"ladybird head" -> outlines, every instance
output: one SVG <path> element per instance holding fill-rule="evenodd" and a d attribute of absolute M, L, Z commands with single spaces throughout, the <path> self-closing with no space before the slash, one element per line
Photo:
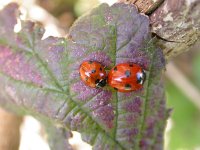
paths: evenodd
<path fill-rule="evenodd" d="M 142 68 L 142 71 L 137 73 L 136 78 L 137 76 L 137 82 L 138 84 L 142 84 L 143 85 L 145 81 L 146 77 L 146 74 L 144 70 Z"/>
<path fill-rule="evenodd" d="M 106 78 L 104 79 L 99 79 L 101 80 L 97 79 L 95 82 L 97 88 L 101 88 L 105 86 L 107 82 Z"/>

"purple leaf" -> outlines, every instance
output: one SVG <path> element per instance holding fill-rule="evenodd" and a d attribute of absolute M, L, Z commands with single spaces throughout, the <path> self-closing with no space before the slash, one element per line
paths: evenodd
<path fill-rule="evenodd" d="M 0 93 L 1 97 L 0 102 L 3 105 L 13 104 L 19 106 L 19 108 L 34 112 L 47 117 L 65 126 L 71 130 L 76 130 L 82 133 L 83 139 L 92 145 L 94 149 L 160 149 L 160 144 L 162 147 L 162 136 L 167 116 L 167 112 L 165 106 L 165 101 L 164 90 L 161 78 L 161 72 L 165 65 L 162 50 L 154 47 L 149 31 L 149 18 L 143 14 L 139 14 L 134 5 L 129 5 L 118 3 L 110 7 L 106 4 L 102 4 L 86 15 L 78 19 L 71 28 L 67 39 L 63 38 L 50 37 L 41 41 L 44 32 L 43 28 L 31 22 L 22 22 L 22 30 L 18 33 L 13 33 L 13 28 L 16 21 L 16 17 L 13 13 L 7 14 L 8 11 L 17 12 L 17 8 L 16 4 L 10 4 L 5 9 L 0 12 L 0 59 Z M 80 64 L 86 60 L 90 60 L 97 61 L 103 64 L 108 70 L 117 64 L 123 62 L 132 62 L 140 65 L 147 71 L 147 79 L 142 90 L 129 93 L 120 93 L 107 86 L 103 89 L 97 89 L 88 87 L 80 80 L 79 71 Z M 6 26 L 7 22 L 13 22 L 11 27 Z M 7 21 L 3 18 L 7 15 Z"/>

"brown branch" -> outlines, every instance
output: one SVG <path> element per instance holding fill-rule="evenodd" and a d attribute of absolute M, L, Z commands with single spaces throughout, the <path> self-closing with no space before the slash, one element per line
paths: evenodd
<path fill-rule="evenodd" d="M 165 38 L 166 39 L 177 41 L 178 42 L 166 42 L 162 41 L 160 42 L 165 54 L 166 58 L 166 59 L 170 59 L 188 50 L 199 40 L 200 36 L 200 1 L 196 0 L 197 1 L 192 2 L 192 0 L 166 0 L 161 7 L 154 12 L 150 17 L 152 22 L 152 30 L 160 36 Z"/>
<path fill-rule="evenodd" d="M 200 1 L 198 0 L 165 0 L 159 7 L 159 8 L 154 11 L 150 16 L 151 22 L 151 31 L 154 32 L 163 38 L 172 41 L 177 41 L 175 42 L 166 42 L 161 39 L 157 42 L 163 50 L 166 58 L 168 60 L 190 49 L 200 38 Z M 145 13 L 149 13 L 148 12 L 150 8 L 152 11 L 154 1 L 152 0 L 118 0 L 121 2 L 127 3 L 131 3 L 137 5 L 140 11 Z M 157 4 L 159 0 L 156 0 Z"/>
<path fill-rule="evenodd" d="M 196 107 L 200 110 L 200 92 L 187 78 L 182 71 L 177 68 L 173 63 L 169 63 L 167 66 L 167 72 L 166 70 L 165 74 L 169 80 L 170 79 L 185 95 L 186 95 L 192 103 L 194 103 Z"/>
<path fill-rule="evenodd" d="M 16 115 L 6 111 L 4 109 L 0 108 L 0 150 L 17 150 L 19 148 L 20 138 L 20 126 L 22 122 L 22 117 L 16 116 Z"/>

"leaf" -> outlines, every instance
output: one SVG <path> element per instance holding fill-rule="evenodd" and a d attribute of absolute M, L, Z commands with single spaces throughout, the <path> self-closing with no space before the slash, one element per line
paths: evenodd
<path fill-rule="evenodd" d="M 14 104 L 21 108 L 28 110 L 49 118 L 71 130 L 76 130 L 81 132 L 83 139 L 92 145 L 94 149 L 155 149 L 153 150 L 162 149 L 163 143 L 163 133 L 167 116 L 167 111 L 165 107 L 165 101 L 164 90 L 161 78 L 161 73 L 165 64 L 162 52 L 162 50 L 154 47 L 149 31 L 149 17 L 138 13 L 134 5 L 129 5 L 118 3 L 110 7 L 106 4 L 102 4 L 77 20 L 71 28 L 67 39 L 63 38 L 50 37 L 41 41 L 44 32 L 43 28 L 31 22 L 22 22 L 22 29 L 19 33 L 10 32 L 16 22 L 16 17 L 12 15 L 7 15 L 8 21 L 13 22 L 11 27 L 7 27 L 4 18 L 7 11 L 17 12 L 16 4 L 10 4 L 5 9 L 0 12 L 0 35 L 0 93 L 1 97 L 0 102 L 3 105 Z M 132 62 L 140 65 L 147 71 L 147 78 L 143 89 L 139 91 L 128 93 L 119 93 L 108 87 L 101 89 L 90 88 L 81 81 L 79 75 L 79 65 L 86 60 L 90 60 L 97 61 L 105 65 L 108 70 L 117 64 L 123 62 Z"/>

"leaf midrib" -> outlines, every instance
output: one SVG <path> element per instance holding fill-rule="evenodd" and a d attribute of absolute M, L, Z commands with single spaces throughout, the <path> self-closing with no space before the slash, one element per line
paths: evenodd
<path fill-rule="evenodd" d="M 150 81 L 148 80 L 147 84 L 146 88 L 147 86 L 147 91 L 146 89 L 147 92 L 145 98 L 145 103 L 143 109 L 144 110 L 143 113 L 143 117 L 141 123 L 141 127 L 139 131 L 140 131 L 140 133 L 138 137 L 139 140 L 138 141 L 139 142 L 140 142 L 139 139 L 140 140 L 142 136 L 144 128 L 144 126 L 147 114 L 147 110 L 149 98 L 148 97 L 149 93 Z M 153 65 L 153 62 L 151 62 L 150 66 L 148 79 L 151 79 L 150 78 L 151 74 Z M 153 53 L 153 57 L 152 55 L 151 60 L 154 60 L 155 54 L 155 50 Z M 137 149 L 141 149 L 139 148 L 139 144 L 138 142 L 137 148 Z"/>
<path fill-rule="evenodd" d="M 64 91 L 64 90 L 60 84 L 59 82 L 54 75 L 50 70 L 48 67 L 48 64 L 43 61 L 42 58 L 40 58 L 39 54 L 36 52 L 35 47 L 34 45 L 35 45 L 35 34 L 34 35 L 33 33 L 32 42 L 31 41 L 30 39 L 29 41 L 29 37 L 28 39 L 30 48 L 32 49 L 32 55 L 35 56 L 36 59 L 40 62 L 43 67 L 47 72 L 50 77 L 53 81 L 54 83 L 57 87 L 58 88 L 62 91 Z M 28 37 L 30 36 L 26 36 Z M 33 43 L 32 45 L 31 43 L 32 43 Z"/>
<path fill-rule="evenodd" d="M 121 149 L 125 150 L 125 149 L 117 140 L 113 139 L 110 135 L 106 133 L 104 129 L 101 127 L 99 123 L 94 120 L 87 110 L 84 110 L 81 105 L 80 105 L 72 99 L 71 99 L 70 95 L 67 95 L 65 91 L 61 91 L 49 88 L 42 88 L 39 86 L 35 84 L 33 84 L 30 82 L 24 82 L 20 80 L 18 80 L 14 78 L 9 76 L 9 77 L 4 73 L 1 71 L 0 70 L 0 74 L 5 77 L 14 82 L 18 82 L 19 84 L 23 84 L 30 87 L 37 88 L 40 90 L 49 92 L 56 94 L 61 94 L 63 95 L 77 106 L 79 107 L 80 111 L 81 111 L 86 114 L 86 116 L 90 117 L 93 122 L 97 124 L 98 128 L 100 129 L 102 134 L 104 134 L 109 138 L 115 142 Z"/>
<path fill-rule="evenodd" d="M 47 91 L 53 93 L 58 93 L 62 94 L 66 96 L 66 100 L 67 98 L 69 99 L 77 106 L 81 109 L 79 110 L 86 114 L 86 116 L 90 117 L 93 122 L 97 124 L 98 128 L 102 131 L 101 133 L 106 135 L 109 138 L 115 142 L 120 148 L 125 150 L 125 148 L 115 139 L 108 134 L 107 133 L 101 126 L 98 122 L 95 121 L 87 110 L 85 110 L 76 102 L 68 95 L 66 94 L 67 90 L 66 92 L 59 83 L 55 76 L 54 75 L 47 66 L 49 65 L 47 64 L 40 58 L 38 54 L 35 50 L 34 46 L 35 42 L 35 36 L 33 36 L 32 39 L 33 40 L 32 42 L 29 40 L 32 40 L 28 38 L 28 44 L 30 48 L 33 51 L 20 50 L 28 53 L 33 57 L 35 57 L 44 69 L 45 69 L 49 76 L 54 82 L 54 83 L 58 89 L 48 88 L 42 88 L 43 91 Z M 41 87 L 37 85 L 32 83 L 33 82 L 26 82 L 19 80 L 16 79 L 10 76 L 9 76 L 1 71 L 0 70 L 0 74 L 1 74 L 6 77 L 14 81 L 15 82 L 19 82 L 20 84 L 24 84 L 28 86 L 30 86 L 34 88 L 37 88 L 41 90 Z M 65 47 L 65 51 L 67 51 L 66 49 L 66 45 Z M 32 43 L 34 44 L 31 44 Z M 11 46 L 12 48 L 12 45 Z"/>

